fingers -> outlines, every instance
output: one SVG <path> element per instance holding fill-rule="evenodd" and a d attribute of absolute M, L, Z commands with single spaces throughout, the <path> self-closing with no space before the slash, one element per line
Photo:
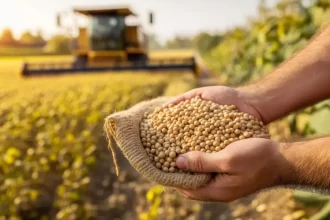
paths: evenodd
<path fill-rule="evenodd" d="M 221 172 L 221 157 L 220 153 L 205 153 L 197 151 L 192 151 L 187 153 L 186 153 L 179 156 L 176 162 L 177 167 L 181 169 L 187 170 L 195 172 Z"/>
<path fill-rule="evenodd" d="M 200 95 L 198 89 L 194 89 L 192 90 L 191 90 L 176 97 L 163 105 L 163 107 L 166 107 L 170 105 L 170 104 L 175 105 L 181 102 L 182 101 L 188 100 L 195 97 Z"/>
<path fill-rule="evenodd" d="M 207 202 L 231 202 L 238 198 L 234 197 L 232 197 L 229 193 L 223 190 L 224 191 L 218 191 L 220 190 L 214 191 L 213 188 L 204 188 L 202 189 L 192 190 L 188 190 L 176 189 L 176 191 L 183 195 L 185 197 L 189 199 L 189 200 L 193 200 Z"/>
<path fill-rule="evenodd" d="M 213 182 L 210 183 L 205 187 L 192 190 L 184 189 L 180 188 L 176 188 L 174 189 L 187 198 L 191 200 L 206 201 L 215 201 L 216 199 L 215 193 L 214 191 L 214 187 L 212 186 Z"/>
<path fill-rule="evenodd" d="M 194 200 L 198 201 L 209 202 L 218 201 L 218 199 L 214 198 L 213 194 L 209 191 L 211 190 L 206 190 L 190 191 L 177 189 L 177 191 L 185 197 L 189 199 L 190 200 Z"/>
<path fill-rule="evenodd" d="M 236 193 L 230 190 L 225 186 L 225 182 L 226 174 L 220 174 L 217 176 L 217 180 L 212 180 L 207 186 L 200 188 L 192 190 L 185 189 L 179 188 L 175 188 L 175 190 L 187 198 L 191 200 L 203 201 L 207 202 L 211 202 L 215 201 L 220 202 L 229 202 L 235 200 L 237 196 L 235 195 Z"/>

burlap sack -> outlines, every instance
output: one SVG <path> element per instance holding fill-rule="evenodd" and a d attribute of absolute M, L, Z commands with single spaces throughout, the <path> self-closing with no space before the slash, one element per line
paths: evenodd
<path fill-rule="evenodd" d="M 108 116 L 105 120 L 104 129 L 111 147 L 117 171 L 117 176 L 119 171 L 117 165 L 114 153 L 113 146 L 111 146 L 111 142 L 115 142 L 132 166 L 145 178 L 154 183 L 169 187 L 177 187 L 191 189 L 200 187 L 208 183 L 211 178 L 211 174 L 167 173 L 156 168 L 150 160 L 142 145 L 140 138 L 140 123 L 143 117 L 144 112 L 152 112 L 157 107 L 169 100 L 169 97 L 161 97 L 148 101 L 143 101 L 127 110 L 115 113 Z"/>

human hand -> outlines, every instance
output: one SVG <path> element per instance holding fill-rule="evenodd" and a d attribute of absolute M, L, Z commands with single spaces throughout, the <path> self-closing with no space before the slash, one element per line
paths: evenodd
<path fill-rule="evenodd" d="M 176 97 L 172 100 L 171 100 L 163 106 L 166 107 L 172 104 L 173 105 L 178 104 L 179 102 L 187 100 L 195 97 L 199 97 L 205 100 L 212 101 L 218 104 L 235 105 L 240 111 L 245 112 L 253 116 L 262 121 L 263 121 L 262 114 L 256 107 L 250 103 L 246 95 L 240 90 L 224 86 L 207 86 L 209 87 L 204 87 L 193 89 Z"/>
<path fill-rule="evenodd" d="M 186 197 L 193 200 L 209 201 L 228 202 L 233 201 L 237 199 L 254 193 L 261 190 L 281 184 L 283 178 L 282 173 L 287 165 L 286 159 L 282 155 L 280 149 L 280 143 L 268 139 L 256 138 L 251 138 L 232 143 L 220 152 L 214 153 L 206 153 L 195 151 L 189 152 L 179 156 L 176 163 L 179 168 L 195 172 L 209 172 L 216 173 L 216 176 L 211 180 L 209 184 L 204 187 L 193 190 L 174 188 Z"/>

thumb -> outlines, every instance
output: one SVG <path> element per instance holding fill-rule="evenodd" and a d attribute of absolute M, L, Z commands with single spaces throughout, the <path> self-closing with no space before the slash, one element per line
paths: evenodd
<path fill-rule="evenodd" d="M 220 163 L 220 158 L 218 153 L 205 153 L 197 151 L 193 151 L 186 153 L 179 156 L 176 161 L 176 164 L 178 168 L 195 172 L 219 172 L 220 170 L 220 166 L 219 161 Z"/>

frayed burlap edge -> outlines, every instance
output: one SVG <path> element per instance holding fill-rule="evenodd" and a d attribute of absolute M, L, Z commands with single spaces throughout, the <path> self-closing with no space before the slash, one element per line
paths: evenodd
<path fill-rule="evenodd" d="M 116 168 L 117 176 L 119 171 L 116 158 L 113 147 L 115 142 L 132 166 L 145 178 L 154 183 L 169 187 L 175 187 L 193 189 L 206 185 L 211 178 L 210 174 L 169 173 L 163 172 L 154 166 L 142 145 L 140 138 L 140 123 L 143 117 L 144 112 L 152 112 L 157 107 L 169 100 L 169 97 L 160 97 L 149 101 L 143 101 L 127 110 L 110 114 L 105 120 L 104 130 L 105 130 L 107 137 L 113 156 Z"/>

